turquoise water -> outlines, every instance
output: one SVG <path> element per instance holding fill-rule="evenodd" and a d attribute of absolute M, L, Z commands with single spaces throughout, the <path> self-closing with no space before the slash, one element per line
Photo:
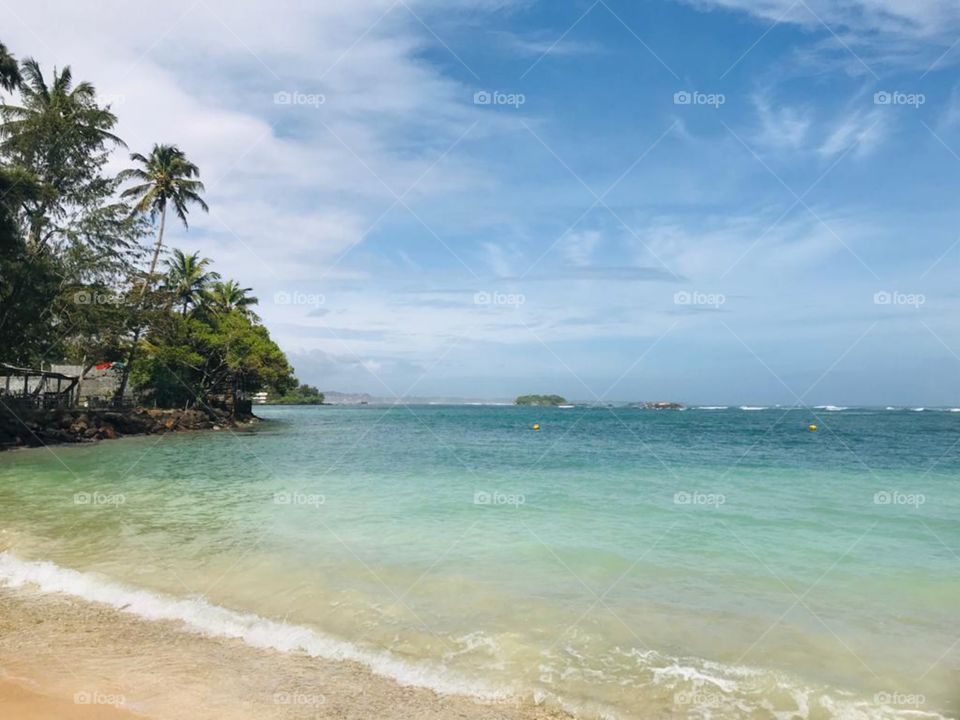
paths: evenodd
<path fill-rule="evenodd" d="M 239 634 L 256 645 L 358 659 L 404 682 L 488 697 L 519 696 L 560 705 L 587 717 L 645 718 L 657 712 L 689 717 L 918 717 L 960 713 L 960 622 L 960 413 L 934 410 L 804 409 L 648 411 L 626 409 L 417 406 L 261 408 L 268 422 L 255 430 L 128 439 L 91 446 L 20 451 L 0 456 L 1 578 L 137 608 L 180 618 L 210 634 Z"/>

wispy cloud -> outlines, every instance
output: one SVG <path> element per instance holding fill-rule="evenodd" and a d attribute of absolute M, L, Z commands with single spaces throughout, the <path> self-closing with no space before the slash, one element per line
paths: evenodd
<path fill-rule="evenodd" d="M 543 31 L 523 35 L 516 33 L 504 31 L 499 31 L 493 34 L 501 47 L 520 56 L 539 57 L 547 53 L 557 56 L 565 56 L 595 54 L 603 51 L 602 46 L 591 42 L 581 41 L 565 37 L 558 41 L 556 34 Z"/>
<path fill-rule="evenodd" d="M 887 135 L 887 121 L 879 109 L 867 113 L 859 111 L 841 116 L 830 130 L 818 150 L 820 155 L 831 158 L 848 151 L 857 156 L 862 157 L 873 153 Z"/>
<path fill-rule="evenodd" d="M 804 146 L 812 123 L 811 113 L 809 109 L 799 108 L 786 105 L 773 106 L 769 98 L 761 94 L 755 94 L 752 99 L 757 111 L 760 123 L 760 130 L 757 136 L 758 142 L 765 147 L 774 150 L 797 150 Z"/>

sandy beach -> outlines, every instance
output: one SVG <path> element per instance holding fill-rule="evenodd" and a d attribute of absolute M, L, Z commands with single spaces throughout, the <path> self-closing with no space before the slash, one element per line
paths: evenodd
<path fill-rule="evenodd" d="M 402 686 L 355 663 L 329 661 L 256 649 L 237 641 L 210 638 L 183 631 L 175 622 L 151 622 L 96 604 L 22 590 L 0 589 L 0 716 L 22 720 L 79 720 L 136 718 L 218 720 L 254 718 L 392 718 L 398 720 L 456 718 L 471 720 L 558 720 L 567 716 L 539 708 L 510 704 L 484 704 L 465 697 L 436 695 L 433 691 Z"/>
<path fill-rule="evenodd" d="M 0 685 L 0 705 L 6 717 L 22 720 L 120 720 L 124 718 L 133 719 L 138 715 L 109 706 L 80 705 L 72 699 L 67 699 L 45 695 L 40 691 L 32 689 L 28 684 L 21 680 L 1 680 Z"/>

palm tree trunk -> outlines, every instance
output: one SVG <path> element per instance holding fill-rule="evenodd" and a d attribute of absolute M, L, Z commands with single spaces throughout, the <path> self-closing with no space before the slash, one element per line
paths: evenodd
<path fill-rule="evenodd" d="M 164 204 L 161 211 L 161 217 L 155 249 L 148 275 L 142 287 L 140 296 L 141 300 L 145 292 L 147 284 L 151 282 L 154 272 L 155 272 L 162 246 L 165 226 L 166 208 L 166 204 Z"/>
<path fill-rule="evenodd" d="M 152 279 L 155 272 L 162 246 L 165 226 L 166 204 L 161 208 L 161 216 L 155 248 L 148 274 L 141 287 L 135 308 L 136 326 L 132 343 L 123 368 L 120 385 L 114 397 L 114 401 L 117 405 L 121 403 L 128 383 L 131 367 L 135 357 L 137 347 L 142 330 L 142 325 L 139 321 L 139 315 L 143 299 L 148 285 L 152 283 Z"/>

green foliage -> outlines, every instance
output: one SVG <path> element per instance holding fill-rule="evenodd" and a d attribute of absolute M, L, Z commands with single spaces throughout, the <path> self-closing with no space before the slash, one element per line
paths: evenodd
<path fill-rule="evenodd" d="M 14 56 L 9 52 L 4 44 L 0 42 L 0 88 L 9 91 L 16 89 L 20 85 L 22 78 L 19 70 L 19 66 Z"/>
<path fill-rule="evenodd" d="M 258 303 L 258 299 L 248 294 L 253 288 L 241 288 L 237 282 L 233 280 L 222 282 L 215 282 L 206 295 L 206 305 L 212 312 L 223 313 L 235 310 L 253 320 L 258 320 L 257 316 L 250 308 Z"/>
<path fill-rule="evenodd" d="M 117 119 L 110 110 L 97 104 L 94 86 L 87 82 L 74 83 L 70 66 L 54 72 L 49 84 L 36 60 L 28 59 L 22 62 L 21 105 L 0 104 L 0 117 L 3 121 L 0 137 L 0 151 L 13 165 L 31 171 L 39 182 L 39 192 L 23 203 L 31 252 L 41 252 L 83 208 L 93 206 L 112 193 L 112 181 L 101 174 L 110 149 L 123 142 L 111 133 Z"/>
<path fill-rule="evenodd" d="M 206 270 L 212 261 L 208 258 L 200 258 L 198 251 L 188 256 L 179 249 L 174 249 L 172 258 L 167 261 L 168 272 L 167 277 L 167 283 L 173 295 L 174 304 L 180 307 L 182 315 L 186 315 L 189 308 L 199 306 L 206 298 L 206 288 L 215 280 L 221 278 L 218 273 Z"/>
<path fill-rule="evenodd" d="M 232 279 L 223 281 L 201 255 L 173 251 L 163 282 L 155 283 L 167 209 L 171 208 L 185 226 L 191 205 L 207 211 L 198 169 L 176 145 L 155 145 L 149 155 L 132 154 L 137 166 L 111 178 L 105 171 L 109 153 L 123 142 L 111 132 L 117 121 L 109 107 L 98 103 L 93 84 L 74 81 L 70 66 L 46 78 L 39 64 L 30 58 L 19 64 L 0 42 L 0 88 L 19 91 L 19 101 L 0 105 L 0 361 L 33 367 L 66 359 L 86 367 L 102 361 L 124 361 L 123 388 L 129 376 L 146 399 L 159 406 L 178 407 L 218 403 L 236 408 L 244 394 L 263 389 L 285 397 L 298 387 L 287 359 L 251 309 L 258 300 Z M 143 243 L 160 216 L 147 273 L 142 270 L 151 252 Z"/>
<path fill-rule="evenodd" d="M 195 204 L 208 212 L 208 206 L 200 195 L 205 189 L 202 182 L 198 181 L 199 168 L 188 160 L 182 150 L 174 145 L 154 145 L 149 157 L 138 153 L 131 154 L 131 159 L 139 163 L 140 167 L 124 170 L 117 177 L 122 183 L 133 179 L 137 184 L 123 191 L 122 197 L 136 199 L 135 210 L 155 217 L 166 209 L 168 202 L 172 204 L 177 215 L 187 228 L 188 205 Z"/>
<path fill-rule="evenodd" d="M 516 398 L 515 405 L 552 406 L 567 404 L 566 399 L 558 395 L 524 395 Z"/>
<path fill-rule="evenodd" d="M 151 331 L 145 339 L 132 369 L 132 381 L 142 396 L 163 407 L 186 407 L 209 404 L 211 396 L 220 396 L 230 403 L 237 397 L 262 389 L 281 394 L 287 392 L 297 384 L 284 353 L 270 338 L 266 328 L 255 323 L 238 311 L 231 312 L 201 316 L 197 314 L 159 313 L 151 320 Z"/>
<path fill-rule="evenodd" d="M 87 285 L 96 292 L 122 293 L 131 267 L 141 253 L 138 243 L 143 230 L 142 222 L 131 217 L 129 207 L 113 198 L 116 182 L 102 173 L 109 149 L 121 141 L 110 133 L 116 119 L 109 110 L 97 104 L 93 86 L 83 82 L 74 84 L 70 67 L 54 73 L 49 84 L 35 60 L 23 62 L 20 102 L 0 105 L 0 326 L 0 361 L 32 366 L 69 356 L 80 349 L 81 328 L 96 328 L 98 336 L 111 333 L 118 338 L 128 318 L 116 314 L 108 304 L 94 303 L 82 308 L 75 295 Z M 0 48 L 0 69 L 4 64 L 4 48 Z"/>
<path fill-rule="evenodd" d="M 298 385 L 284 395 L 269 400 L 269 404 L 290 405 L 318 405 L 323 404 L 325 398 L 324 394 L 314 387 L 309 385 Z"/>

